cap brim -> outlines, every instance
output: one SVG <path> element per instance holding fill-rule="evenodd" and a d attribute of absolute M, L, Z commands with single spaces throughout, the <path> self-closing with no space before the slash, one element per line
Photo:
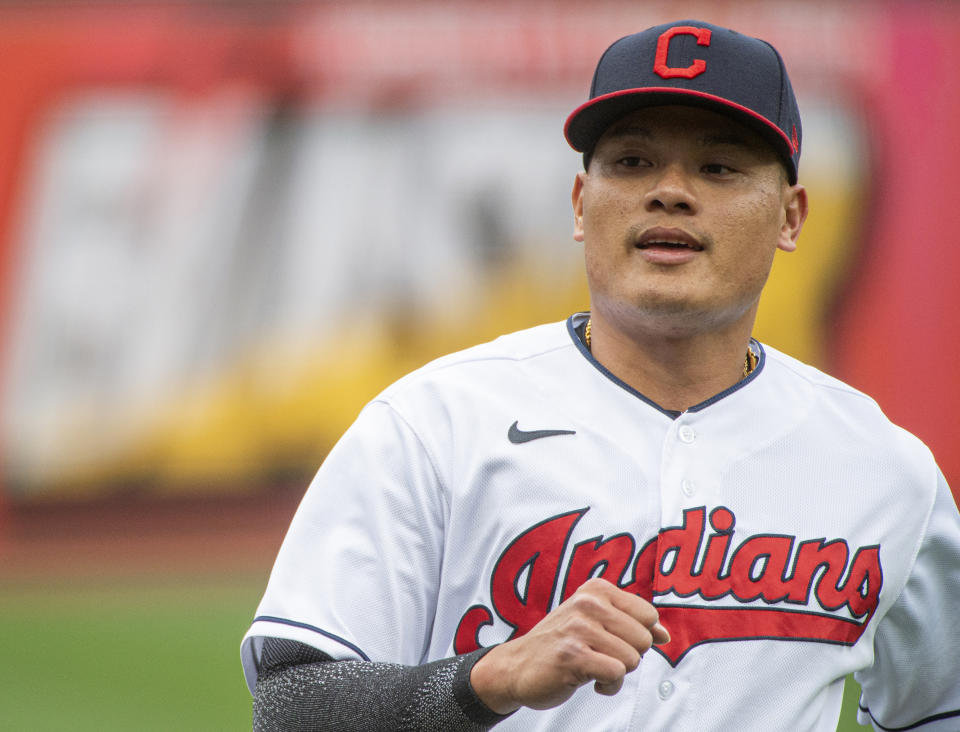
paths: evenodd
<path fill-rule="evenodd" d="M 776 124 L 746 107 L 717 96 L 698 91 L 668 87 L 648 87 L 622 90 L 593 98 L 575 109 L 567 118 L 564 128 L 564 136 L 575 151 L 586 153 L 591 152 L 596 143 L 610 125 L 623 116 L 638 109 L 652 106 L 681 105 L 705 108 L 733 117 L 766 138 L 783 159 L 788 171 L 791 184 L 796 183 L 797 175 L 793 145 L 786 135 Z"/>

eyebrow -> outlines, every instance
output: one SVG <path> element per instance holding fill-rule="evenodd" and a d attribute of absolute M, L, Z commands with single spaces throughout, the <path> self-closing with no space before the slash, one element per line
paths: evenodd
<path fill-rule="evenodd" d="M 708 133 L 699 138 L 698 143 L 704 147 L 731 146 L 746 149 L 752 149 L 752 145 L 742 136 L 732 131 L 722 131 L 714 133 Z M 606 134 L 606 138 L 611 139 L 630 137 L 637 137 L 645 139 L 653 139 L 654 135 L 648 128 L 634 125 L 625 125 L 611 128 Z"/>
<path fill-rule="evenodd" d="M 631 125 L 624 125 L 620 126 L 616 126 L 607 131 L 605 135 L 608 138 L 635 137 L 640 137 L 648 139 L 653 137 L 652 133 L 647 128 Z"/>
<path fill-rule="evenodd" d="M 720 133 L 708 134 L 700 139 L 700 143 L 705 146 L 732 146 L 746 148 L 752 148 L 745 138 L 733 132 L 722 132 Z"/>

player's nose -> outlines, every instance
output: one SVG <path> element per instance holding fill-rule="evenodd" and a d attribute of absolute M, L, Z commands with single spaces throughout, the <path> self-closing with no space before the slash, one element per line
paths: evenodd
<path fill-rule="evenodd" d="M 644 204 L 647 210 L 653 211 L 660 210 L 675 213 L 695 213 L 697 209 L 697 200 L 688 175 L 683 165 L 679 163 L 671 163 L 662 167 L 651 179 L 651 185 L 644 196 Z"/>

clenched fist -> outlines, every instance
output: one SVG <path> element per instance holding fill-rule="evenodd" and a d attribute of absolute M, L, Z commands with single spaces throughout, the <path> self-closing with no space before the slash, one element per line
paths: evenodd
<path fill-rule="evenodd" d="M 471 672 L 471 683 L 477 695 L 493 711 L 504 715 L 524 705 L 535 709 L 548 709 L 563 703 L 583 684 L 594 680 L 597 693 L 611 695 L 618 692 L 627 673 L 636 669 L 642 656 L 652 645 L 670 642 L 669 633 L 660 625 L 656 608 L 644 599 L 620 589 L 606 580 L 595 578 L 586 582 L 570 597 L 546 616 L 525 635 L 496 646 L 478 661 Z"/>

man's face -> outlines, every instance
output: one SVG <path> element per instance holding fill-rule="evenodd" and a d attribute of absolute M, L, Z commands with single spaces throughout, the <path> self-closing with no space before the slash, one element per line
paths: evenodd
<path fill-rule="evenodd" d="M 784 168 L 770 145 L 749 129 L 723 115 L 693 107 L 671 106 L 639 110 L 612 124 L 597 143 L 587 172 L 579 174 L 574 186 L 575 239 L 584 243 L 586 268 L 593 310 L 626 327 L 654 328 L 665 334 L 682 335 L 752 320 L 776 249 L 792 250 L 806 214 L 806 196 L 801 186 L 788 186 Z"/>

